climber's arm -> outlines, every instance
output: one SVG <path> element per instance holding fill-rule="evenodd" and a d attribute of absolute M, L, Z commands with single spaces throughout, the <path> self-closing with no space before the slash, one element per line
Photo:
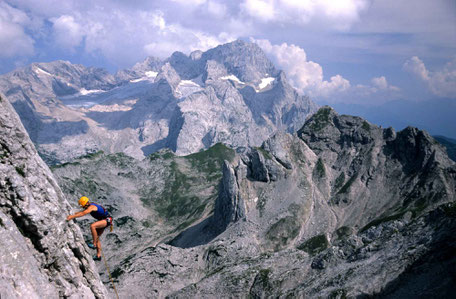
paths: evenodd
<path fill-rule="evenodd" d="M 82 217 L 91 212 L 96 210 L 98 208 L 92 205 L 91 206 L 83 211 L 78 212 L 74 214 L 67 216 L 67 221 L 68 221 L 75 218 Z"/>

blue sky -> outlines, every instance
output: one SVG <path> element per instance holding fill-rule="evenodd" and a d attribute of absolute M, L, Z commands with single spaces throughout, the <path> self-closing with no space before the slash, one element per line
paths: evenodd
<path fill-rule="evenodd" d="M 190 52 L 199 49 L 204 50 L 240 38 L 258 43 L 275 64 L 286 72 L 292 84 L 301 92 L 309 95 L 318 102 L 375 105 L 398 99 L 420 101 L 445 98 L 456 100 L 456 0 L 380 0 L 249 0 L 235 1 L 205 0 L 107 1 L 71 0 L 65 1 L 8 0 L 0 2 L 0 74 L 34 62 L 45 62 L 61 59 L 90 66 L 103 67 L 112 72 L 129 67 L 148 56 L 167 57 L 174 51 Z"/>

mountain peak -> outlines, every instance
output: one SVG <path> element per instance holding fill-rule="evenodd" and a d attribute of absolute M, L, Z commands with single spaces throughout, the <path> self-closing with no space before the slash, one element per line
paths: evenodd
<path fill-rule="evenodd" d="M 277 70 L 260 47 L 256 44 L 237 39 L 236 41 L 218 46 L 203 53 L 201 59 L 205 61 L 210 60 L 214 60 L 220 63 L 224 64 L 229 73 L 234 75 L 242 81 L 249 82 L 257 81 L 264 77 L 275 76 L 279 73 Z"/>

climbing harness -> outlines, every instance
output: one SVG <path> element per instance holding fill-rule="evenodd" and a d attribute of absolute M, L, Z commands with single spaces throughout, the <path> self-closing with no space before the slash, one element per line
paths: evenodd
<path fill-rule="evenodd" d="M 113 280 L 111 275 L 110 270 L 108 266 L 107 262 L 102 249 L 100 247 L 100 251 L 102 255 L 102 257 L 104 261 L 108 274 L 109 278 L 111 282 L 116 295 L 116 298 L 119 299 L 119 297 Z"/>
<path fill-rule="evenodd" d="M 110 232 L 114 231 L 113 230 L 113 218 L 110 216 L 109 215 L 106 219 L 108 227 L 109 225 L 110 227 Z"/>

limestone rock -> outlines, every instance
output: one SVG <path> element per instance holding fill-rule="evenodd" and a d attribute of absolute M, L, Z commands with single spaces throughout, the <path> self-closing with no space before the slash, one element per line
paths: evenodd
<path fill-rule="evenodd" d="M 6 98 L 2 95 L 0 99 L 0 241 L 0 296 L 7 298 L 56 298 L 60 297 L 83 298 L 107 298 L 107 292 L 99 278 L 95 265 L 85 247 L 85 243 L 80 230 L 74 223 L 66 221 L 66 216 L 71 213 L 71 209 L 48 167 L 38 155 L 16 113 Z"/>

